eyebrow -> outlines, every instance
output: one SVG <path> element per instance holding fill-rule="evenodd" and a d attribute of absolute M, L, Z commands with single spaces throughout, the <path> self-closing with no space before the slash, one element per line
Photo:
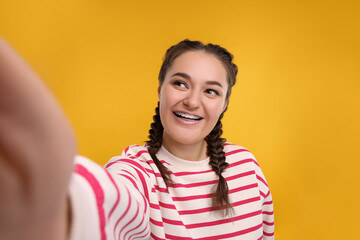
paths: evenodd
<path fill-rule="evenodd" d="M 191 77 L 187 74 L 182 72 L 178 72 L 174 74 L 170 77 L 178 76 L 182 77 L 186 79 L 191 80 Z M 212 85 L 216 85 L 222 88 L 224 87 L 217 81 L 207 81 L 206 84 Z"/>
<path fill-rule="evenodd" d="M 191 78 L 188 74 L 180 72 L 178 72 L 174 74 L 170 77 L 178 76 L 182 77 L 186 79 L 190 80 Z"/>
<path fill-rule="evenodd" d="M 207 81 L 206 83 L 210 85 L 216 85 L 222 88 L 224 87 L 218 82 L 216 81 Z"/>

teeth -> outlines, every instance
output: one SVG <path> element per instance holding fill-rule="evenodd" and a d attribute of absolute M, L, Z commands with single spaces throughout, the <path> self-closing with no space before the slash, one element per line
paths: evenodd
<path fill-rule="evenodd" d="M 180 117 L 194 120 L 200 120 L 203 118 L 194 115 L 181 112 L 175 112 L 176 115 Z"/>

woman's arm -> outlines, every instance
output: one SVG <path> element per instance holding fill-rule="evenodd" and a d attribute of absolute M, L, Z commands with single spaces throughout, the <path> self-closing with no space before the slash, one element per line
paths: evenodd
<path fill-rule="evenodd" d="M 75 138 L 70 126 L 63 113 L 50 92 L 37 76 L 15 52 L 9 47 L 5 41 L 0 39 L 0 239 L 27 239 L 32 240 L 65 239 L 67 230 L 67 210 L 66 199 L 68 183 L 73 166 L 73 160 L 76 150 Z"/>

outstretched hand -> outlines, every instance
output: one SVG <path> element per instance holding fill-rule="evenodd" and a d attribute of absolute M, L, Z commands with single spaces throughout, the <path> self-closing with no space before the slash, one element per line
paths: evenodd
<path fill-rule="evenodd" d="M 67 187 L 72 169 L 73 159 L 76 152 L 75 138 L 72 130 L 63 113 L 48 89 L 40 79 L 22 59 L 11 49 L 5 41 L 0 39 L 0 239 L 66 239 L 67 218 L 66 211 Z"/>

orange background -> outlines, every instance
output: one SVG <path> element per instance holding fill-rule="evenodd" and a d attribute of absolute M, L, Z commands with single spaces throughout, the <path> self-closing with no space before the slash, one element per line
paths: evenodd
<path fill-rule="evenodd" d="M 237 1 L 193 0 L 171 1 L 112 1 L 108 0 L 74 1 L 42 1 L 0 0 L 0 36 L 8 41 L 30 64 L 48 84 L 62 105 L 75 129 L 79 144 L 79 153 L 103 164 L 112 156 L 120 154 L 125 147 L 131 144 L 144 144 L 157 100 L 157 75 L 164 52 L 171 45 L 185 38 L 221 44 L 233 53 L 239 68 L 238 82 L 233 91 L 228 112 L 224 119 L 224 135 L 230 142 L 245 146 L 255 154 L 266 176 L 273 194 L 276 220 L 276 239 L 355 239 L 358 234 L 359 215 L 360 165 L 359 141 L 360 131 L 359 121 L 360 115 L 360 5 L 358 1 L 284 1 Z"/>

